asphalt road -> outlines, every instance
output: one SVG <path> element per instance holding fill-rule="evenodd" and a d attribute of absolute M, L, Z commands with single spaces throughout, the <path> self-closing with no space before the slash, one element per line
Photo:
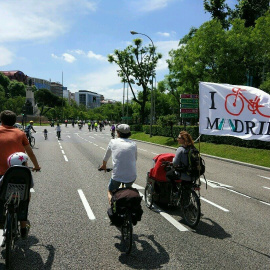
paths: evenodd
<path fill-rule="evenodd" d="M 186 226 L 179 211 L 170 209 L 148 210 L 143 202 L 144 213 L 141 221 L 134 228 L 135 245 L 129 257 L 122 253 L 119 229 L 109 225 L 108 214 L 107 187 L 111 173 L 98 172 L 97 168 L 101 163 L 110 137 L 109 128 L 102 132 L 89 132 L 86 126 L 79 130 L 77 126 L 68 125 L 68 127 L 62 126 L 62 138 L 58 142 L 54 128 L 48 127 L 48 140 L 44 140 L 42 127 L 36 127 L 36 144 L 34 151 L 42 168 L 41 172 L 33 173 L 35 185 L 32 194 L 29 212 L 29 218 L 31 222 L 31 229 L 28 239 L 18 241 L 13 252 L 12 261 L 13 269 L 162 269 L 270 269 L 270 171 L 250 167 L 211 158 L 205 156 L 207 187 L 202 181 L 201 194 L 202 219 L 195 231 Z M 146 181 L 146 174 L 152 166 L 152 158 L 158 154 L 168 152 L 175 153 L 172 149 L 141 142 L 137 142 L 138 152 L 136 188 L 143 194 Z M 4 261 L 5 249 L 1 250 L 0 269 L 4 269 Z"/>

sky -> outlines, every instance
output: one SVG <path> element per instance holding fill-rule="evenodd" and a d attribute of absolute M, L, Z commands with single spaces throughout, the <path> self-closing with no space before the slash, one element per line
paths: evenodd
<path fill-rule="evenodd" d="M 177 49 L 179 40 L 187 34 L 191 27 L 198 27 L 211 18 L 209 13 L 205 13 L 203 6 L 203 0 L 45 0 L 0 0 L 0 70 L 4 71 L 13 70 L 20 70 L 28 76 L 63 83 L 73 93 L 79 90 L 88 90 L 104 95 L 105 99 L 121 100 L 123 96 L 123 86 L 117 74 L 118 65 L 107 62 L 108 55 L 113 53 L 115 49 L 124 50 L 136 38 L 142 38 L 144 47 L 152 43 L 148 38 L 142 35 L 131 35 L 129 31 L 134 31 L 148 35 L 152 40 L 156 48 L 156 52 L 160 53 L 164 56 L 158 61 L 156 81 L 162 81 L 165 75 L 169 73 L 166 61 L 169 57 L 168 52 L 173 49 Z M 227 0 L 227 4 L 234 8 L 237 0 Z"/>

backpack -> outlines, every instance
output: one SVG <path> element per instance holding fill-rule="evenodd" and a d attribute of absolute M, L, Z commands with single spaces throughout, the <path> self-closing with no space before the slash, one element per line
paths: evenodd
<path fill-rule="evenodd" d="M 196 147 L 190 147 L 187 154 L 188 156 L 188 166 L 186 167 L 186 171 L 184 172 L 188 173 L 186 174 L 192 177 L 196 177 L 197 178 L 205 173 L 205 163 L 200 154 L 200 153 Z"/>
<path fill-rule="evenodd" d="M 142 198 L 136 188 L 121 188 L 116 190 L 113 194 L 111 202 L 111 208 L 109 208 L 107 212 L 110 219 L 113 225 L 120 226 L 121 226 L 123 222 L 123 218 L 122 215 L 125 212 L 126 208 L 130 208 L 132 215 L 132 221 L 133 225 L 136 225 L 138 220 L 140 222 L 143 212 L 141 205 L 141 202 Z"/>
<path fill-rule="evenodd" d="M 175 156 L 175 154 L 168 153 L 164 153 L 159 155 L 153 158 L 155 165 L 154 167 L 150 169 L 149 177 L 157 181 L 162 182 L 167 182 L 166 178 L 166 174 L 165 167 L 166 166 L 162 165 L 162 162 L 167 161 L 172 162 L 172 161 Z"/>

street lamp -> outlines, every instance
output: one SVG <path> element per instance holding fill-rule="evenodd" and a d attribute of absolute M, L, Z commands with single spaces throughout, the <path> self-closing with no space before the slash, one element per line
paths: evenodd
<path fill-rule="evenodd" d="M 153 81 L 154 75 L 152 71 L 152 76 L 151 93 L 151 105 L 150 122 L 150 137 L 152 137 L 152 132 L 153 116 Z M 152 58 L 154 59 L 155 51 L 155 49 L 154 44 L 152 40 L 148 35 L 141 33 L 136 32 L 134 31 L 130 31 L 131 34 L 134 35 L 138 34 L 146 36 L 151 41 L 153 48 Z"/>

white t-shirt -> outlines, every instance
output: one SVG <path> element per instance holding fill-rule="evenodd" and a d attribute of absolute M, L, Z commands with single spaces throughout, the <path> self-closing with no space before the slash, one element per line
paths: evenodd
<path fill-rule="evenodd" d="M 137 176 L 136 168 L 137 152 L 137 146 L 135 142 L 131 140 L 123 138 L 119 138 L 115 139 L 112 139 L 109 143 L 108 147 L 103 160 L 107 162 L 112 154 L 112 165 L 113 163 L 112 179 L 119 182 L 127 183 L 135 181 Z"/>

